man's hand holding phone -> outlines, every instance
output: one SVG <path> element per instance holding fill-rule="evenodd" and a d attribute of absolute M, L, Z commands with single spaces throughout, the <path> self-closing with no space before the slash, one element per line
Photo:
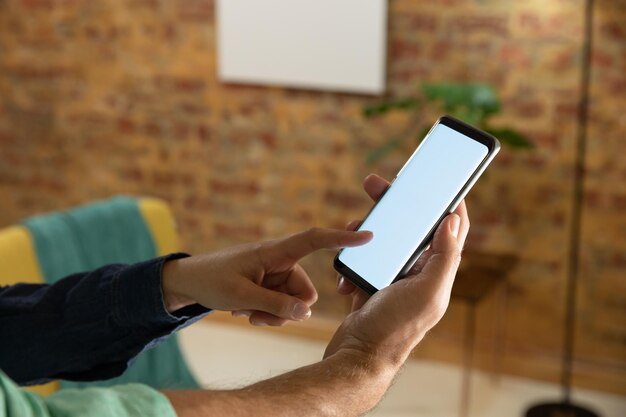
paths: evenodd
<path fill-rule="evenodd" d="M 324 354 L 324 360 L 239 390 L 215 392 L 185 392 L 169 391 L 165 393 L 181 416 L 187 411 L 220 415 L 235 409 L 242 415 L 331 415 L 354 416 L 361 415 L 376 406 L 391 384 L 401 366 L 412 350 L 443 315 L 447 307 L 462 247 L 470 225 L 463 202 L 439 224 L 429 250 L 424 253 L 405 277 L 378 291 L 370 297 L 347 281 L 340 278 L 338 292 L 353 296 L 353 308 L 333 337 Z M 308 277 L 297 264 L 298 258 L 318 249 L 366 245 L 372 237 L 368 232 L 357 233 L 343 231 L 314 229 L 285 238 L 253 245 L 245 245 L 202 257 L 186 258 L 188 262 L 176 264 L 172 272 L 185 272 L 186 280 L 173 280 L 172 284 L 185 283 L 186 290 L 179 293 L 209 306 L 233 311 L 252 310 L 250 320 L 278 326 L 291 318 L 289 306 L 302 301 L 309 306 L 316 300 L 316 293 Z M 373 200 L 378 200 L 389 185 L 384 179 L 370 174 L 363 186 Z M 168 288 L 168 279 L 164 280 L 164 293 Z M 358 225 L 353 222 L 350 229 Z"/>
<path fill-rule="evenodd" d="M 338 277 L 338 292 L 353 297 L 352 312 L 339 328 L 326 350 L 325 358 L 341 351 L 348 351 L 358 355 L 363 355 L 370 364 L 397 369 L 407 358 L 411 351 L 431 328 L 440 320 L 447 308 L 453 283 L 459 264 L 461 251 L 469 230 L 470 225 L 465 205 L 463 201 L 438 227 L 429 249 L 422 255 L 406 277 L 370 296 L 342 277 Z M 375 202 L 379 199 L 389 185 L 387 181 L 376 175 L 369 175 L 364 182 L 364 189 Z M 359 222 L 351 222 L 348 227 L 355 230 Z"/>

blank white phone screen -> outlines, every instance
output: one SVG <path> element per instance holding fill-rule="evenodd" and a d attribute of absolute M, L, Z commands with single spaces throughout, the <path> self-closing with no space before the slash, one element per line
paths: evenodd
<path fill-rule="evenodd" d="M 414 153 L 384 196 L 367 217 L 359 229 L 372 231 L 374 235 L 372 240 L 363 246 L 344 249 L 339 256 L 340 261 L 377 289 L 381 289 L 391 284 L 411 257 L 432 228 L 488 154 L 487 146 L 443 124 L 437 124 Z"/>

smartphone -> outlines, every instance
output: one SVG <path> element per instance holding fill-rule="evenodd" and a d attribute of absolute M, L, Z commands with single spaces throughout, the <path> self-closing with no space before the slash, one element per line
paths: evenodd
<path fill-rule="evenodd" d="M 373 239 L 365 245 L 341 250 L 334 259 L 334 266 L 336 270 L 366 292 L 372 294 L 390 285 L 405 275 L 428 246 L 436 229 L 446 215 L 454 211 L 498 152 L 501 146 L 496 138 L 455 118 L 444 116 L 437 121 L 409 159 L 401 169 L 379 201 L 373 206 L 358 229 L 373 231 Z"/>

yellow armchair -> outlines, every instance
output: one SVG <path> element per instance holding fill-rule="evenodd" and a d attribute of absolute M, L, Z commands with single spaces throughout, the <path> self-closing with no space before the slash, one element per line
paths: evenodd
<path fill-rule="evenodd" d="M 20 224 L 0 229 L 0 286 L 12 285 L 18 283 L 45 283 L 44 278 L 37 257 L 34 241 L 28 229 Z M 167 203 L 162 200 L 154 198 L 141 198 L 138 202 L 139 210 L 151 233 L 159 256 L 179 251 L 179 239 L 176 229 L 174 219 Z M 47 395 L 59 390 L 60 384 L 56 381 L 47 384 L 29 387 L 28 389 L 41 394 Z"/>

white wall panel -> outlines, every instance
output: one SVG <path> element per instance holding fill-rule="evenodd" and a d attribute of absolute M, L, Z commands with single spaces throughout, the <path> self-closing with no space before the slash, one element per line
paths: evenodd
<path fill-rule="evenodd" d="M 220 79 L 225 82 L 263 84 L 374 94 L 383 92 L 385 84 L 386 38 L 387 5 L 386 0 L 218 0 L 216 4 L 218 32 L 218 71 Z"/>

